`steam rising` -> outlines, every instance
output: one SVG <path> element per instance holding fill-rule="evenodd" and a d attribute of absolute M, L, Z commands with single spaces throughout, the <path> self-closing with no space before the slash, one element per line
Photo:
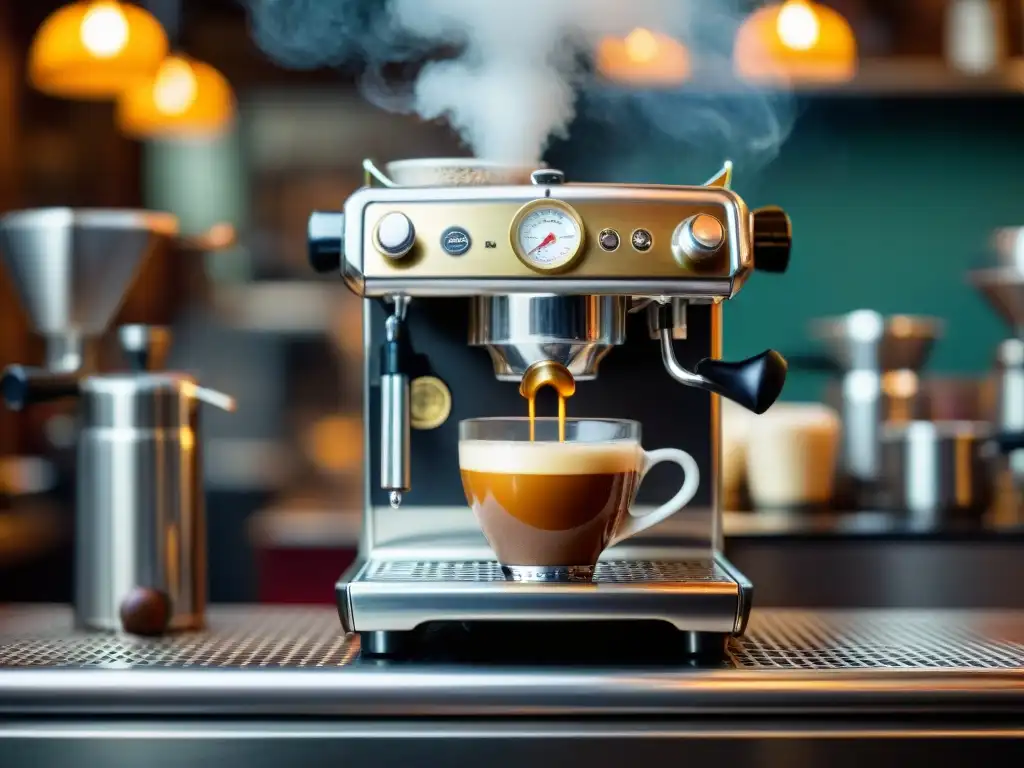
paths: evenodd
<path fill-rule="evenodd" d="M 762 92 L 732 76 L 732 44 L 744 11 L 742 0 L 248 0 L 254 39 L 269 56 L 292 69 L 363 64 L 362 91 L 373 103 L 393 111 L 414 112 L 427 120 L 446 119 L 477 156 L 527 165 L 539 159 L 551 139 L 564 136 L 581 103 L 588 114 L 633 129 L 647 125 L 691 150 L 716 153 L 715 162 L 726 155 L 745 165 L 761 165 L 772 159 L 791 128 L 795 114 L 792 94 L 776 91 Z M 587 60 L 604 36 L 623 36 L 639 26 L 658 31 L 682 41 L 700 65 L 687 84 L 678 88 L 637 89 L 605 84 L 592 71 Z M 391 65 L 423 61 L 428 60 L 411 81 L 389 80 L 383 73 Z"/>

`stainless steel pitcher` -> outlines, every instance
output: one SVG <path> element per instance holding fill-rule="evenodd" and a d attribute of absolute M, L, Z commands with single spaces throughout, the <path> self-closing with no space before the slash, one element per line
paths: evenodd
<path fill-rule="evenodd" d="M 148 334 L 139 329 L 121 335 L 127 356 L 138 370 L 84 377 L 12 366 L 3 374 L 2 389 L 9 408 L 19 409 L 30 403 L 65 396 L 78 396 L 80 429 L 77 446 L 74 614 L 79 628 L 152 634 L 170 630 L 196 629 L 203 626 L 206 600 L 206 532 L 199 423 L 202 402 L 233 411 L 235 401 L 227 395 L 199 386 L 194 378 L 182 373 L 146 371 L 149 356 L 143 351 Z"/>

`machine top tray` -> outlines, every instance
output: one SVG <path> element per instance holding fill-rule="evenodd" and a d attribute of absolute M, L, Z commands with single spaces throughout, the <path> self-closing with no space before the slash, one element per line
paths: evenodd
<path fill-rule="evenodd" d="M 704 714 L 729 711 L 772 712 L 783 706 L 811 713 L 976 711 L 1024 711 L 1024 612 L 809 612 L 754 610 L 746 637 L 732 641 L 727 663 L 715 668 L 636 663 L 595 666 L 559 665 L 459 665 L 451 663 L 385 662 L 360 659 L 357 638 L 341 635 L 336 614 L 331 608 L 219 608 L 212 613 L 209 631 L 151 640 L 73 632 L 66 608 L 11 608 L 0 613 L 0 713 L 156 713 L 185 716 L 198 713 L 344 716 L 348 715 L 507 714 L 595 714 L 642 711 L 649 714 Z"/>

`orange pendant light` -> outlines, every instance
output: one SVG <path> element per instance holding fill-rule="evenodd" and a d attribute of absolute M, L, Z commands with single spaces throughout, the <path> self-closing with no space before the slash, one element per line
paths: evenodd
<path fill-rule="evenodd" d="M 609 37 L 599 43 L 596 56 L 597 71 L 606 79 L 615 82 L 637 86 L 664 86 L 680 84 L 690 76 L 690 58 L 687 49 L 678 41 L 664 34 L 638 27 L 623 38 Z"/>
<path fill-rule="evenodd" d="M 39 90 L 54 96 L 86 100 L 98 100 L 114 98 L 135 81 L 152 75 L 168 52 L 168 39 L 163 27 L 151 14 L 136 5 L 108 0 L 95 0 L 91 2 L 76 2 L 61 8 L 48 17 L 38 31 L 30 47 L 28 68 L 30 83 Z"/>
<path fill-rule="evenodd" d="M 235 99 L 231 86 L 220 72 L 211 66 L 180 54 L 172 54 L 165 59 L 153 77 L 128 89 L 118 98 L 117 119 L 119 128 L 124 133 L 135 138 L 185 138 L 214 136 L 224 131 L 232 124 L 235 112 Z"/>
<path fill-rule="evenodd" d="M 855 36 L 847 20 L 835 10 L 808 0 L 788 0 L 783 3 L 762 8 L 750 16 L 740 28 L 735 42 L 734 63 L 737 74 L 745 80 L 763 83 L 781 82 L 834 83 L 849 81 L 856 75 L 858 56 Z"/>

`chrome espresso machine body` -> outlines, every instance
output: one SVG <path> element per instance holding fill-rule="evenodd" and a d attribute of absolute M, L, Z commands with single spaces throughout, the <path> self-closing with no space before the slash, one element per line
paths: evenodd
<path fill-rule="evenodd" d="M 525 172 L 525 183 L 505 185 L 373 187 L 369 183 L 349 197 L 342 213 L 313 213 L 309 227 L 311 263 L 319 272 L 340 272 L 349 288 L 364 298 L 364 520 L 358 561 L 336 584 L 343 628 L 360 634 L 364 653 L 390 655 L 438 625 L 528 626 L 598 622 L 659 622 L 683 633 L 691 653 L 722 653 L 725 638 L 743 632 L 751 605 L 751 584 L 723 557 L 719 497 L 719 407 L 717 393 L 761 414 L 779 396 L 787 363 L 773 350 L 737 364 L 721 361 L 721 300 L 733 297 L 754 270 L 784 272 L 788 264 L 791 236 L 789 218 L 777 207 L 752 212 L 728 187 L 732 169 L 728 166 L 705 186 L 566 184 L 560 171 Z M 691 505 L 650 532 L 605 551 L 590 583 L 521 583 L 506 580 L 465 502 L 457 458 L 458 422 L 466 417 L 523 415 L 527 406 L 516 386 L 528 366 L 545 359 L 561 362 L 581 384 L 568 404 L 570 417 L 617 417 L 641 421 L 645 448 L 682 447 L 696 459 L 701 473 L 700 490 Z M 677 479 L 654 472 L 641 489 L 634 507 L 656 504 L 675 492 Z"/>

